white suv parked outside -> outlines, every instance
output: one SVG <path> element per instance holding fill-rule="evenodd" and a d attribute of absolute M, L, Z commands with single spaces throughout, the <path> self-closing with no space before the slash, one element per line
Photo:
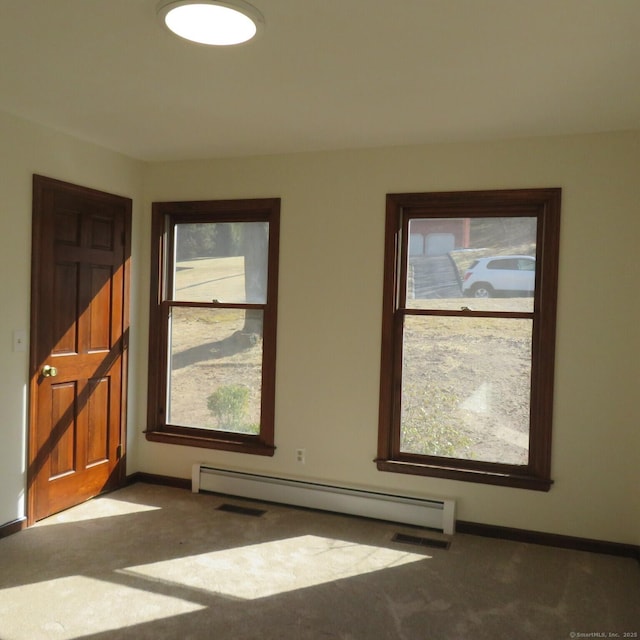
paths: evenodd
<path fill-rule="evenodd" d="M 516 296 L 533 296 L 535 283 L 535 258 L 524 255 L 507 255 L 503 256 L 493 256 L 481 258 L 474 261 L 467 270 L 464 276 L 462 284 L 463 295 L 469 297 L 484 298 L 509 295 Z"/>

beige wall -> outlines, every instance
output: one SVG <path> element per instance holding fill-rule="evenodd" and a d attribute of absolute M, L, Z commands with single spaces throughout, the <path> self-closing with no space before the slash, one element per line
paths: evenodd
<path fill-rule="evenodd" d="M 640 134 L 622 134 L 308 154 L 242 159 L 159 164 L 148 167 L 144 215 L 148 217 L 151 200 L 263 197 L 282 197 L 280 284 L 276 414 L 276 455 L 270 458 L 141 442 L 139 464 L 142 471 L 188 478 L 193 461 L 206 461 L 250 470 L 414 494 L 452 497 L 458 501 L 458 519 L 634 544 L 640 543 L 639 407 L 635 401 L 639 379 L 638 279 L 635 253 L 640 235 Z M 555 417 L 553 440 L 553 489 L 546 493 L 379 472 L 372 461 L 376 452 L 385 193 L 392 192 L 507 188 L 563 187 Z M 306 447 L 306 465 L 296 464 L 294 450 Z M 138 420 L 144 421 L 142 404 Z"/>
<path fill-rule="evenodd" d="M 4 305 L 0 320 L 0 352 L 3 364 L 0 383 L 0 525 L 24 515 L 26 419 L 27 354 L 12 352 L 11 331 L 29 327 L 31 176 L 34 172 L 134 198 L 133 270 L 128 469 L 188 478 L 193 461 L 205 461 L 243 469 L 421 495 L 455 497 L 459 519 L 640 545 L 640 442 L 638 393 L 640 332 L 636 249 L 640 235 L 640 132 L 489 143 L 445 145 L 147 165 L 0 113 L 0 221 L 0 291 Z M 378 472 L 372 462 L 376 451 L 385 193 L 394 192 L 536 187 L 563 187 L 553 472 L 554 487 L 545 493 Z M 151 443 L 144 439 L 146 387 L 150 203 L 155 200 L 266 197 L 282 197 L 280 284 L 276 418 L 276 455 L 271 458 Z M 303 446 L 308 452 L 305 466 L 295 462 L 294 450 Z"/>
<path fill-rule="evenodd" d="M 138 209 L 142 187 L 143 165 L 125 157 L 0 112 L 0 298 L 2 305 L 0 316 L 0 448 L 0 525 L 25 516 L 25 512 L 28 367 L 28 352 L 13 352 L 12 347 L 13 330 L 29 330 L 32 191 L 32 175 L 36 173 L 134 198 L 134 227 L 139 223 Z M 132 371 L 137 370 L 133 362 Z M 134 308 L 138 297 L 136 292 Z"/>

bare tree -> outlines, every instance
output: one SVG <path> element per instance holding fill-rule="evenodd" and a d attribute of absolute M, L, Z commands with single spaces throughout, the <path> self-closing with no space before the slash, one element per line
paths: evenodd
<path fill-rule="evenodd" d="M 266 303 L 267 288 L 268 242 L 268 223 L 252 222 L 242 224 L 242 234 L 241 245 L 245 259 L 245 295 L 247 303 Z M 245 313 L 245 320 L 242 333 L 253 336 L 253 340 L 262 335 L 262 321 L 263 315 L 261 310 L 248 309 Z"/>

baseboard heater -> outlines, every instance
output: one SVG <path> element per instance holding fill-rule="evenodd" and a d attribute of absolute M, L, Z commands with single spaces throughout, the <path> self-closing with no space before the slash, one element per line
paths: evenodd
<path fill-rule="evenodd" d="M 197 494 L 201 490 L 253 499 L 373 518 L 441 530 L 444 534 L 453 534 L 455 529 L 455 500 L 418 498 L 337 486 L 223 469 L 196 463 L 192 469 L 192 491 Z"/>

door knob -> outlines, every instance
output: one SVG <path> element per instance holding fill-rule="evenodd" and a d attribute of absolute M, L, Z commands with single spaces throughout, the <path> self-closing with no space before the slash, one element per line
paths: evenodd
<path fill-rule="evenodd" d="M 41 373 L 43 377 L 53 377 L 57 376 L 58 372 L 57 368 L 53 366 L 49 365 L 44 365 Z"/>

